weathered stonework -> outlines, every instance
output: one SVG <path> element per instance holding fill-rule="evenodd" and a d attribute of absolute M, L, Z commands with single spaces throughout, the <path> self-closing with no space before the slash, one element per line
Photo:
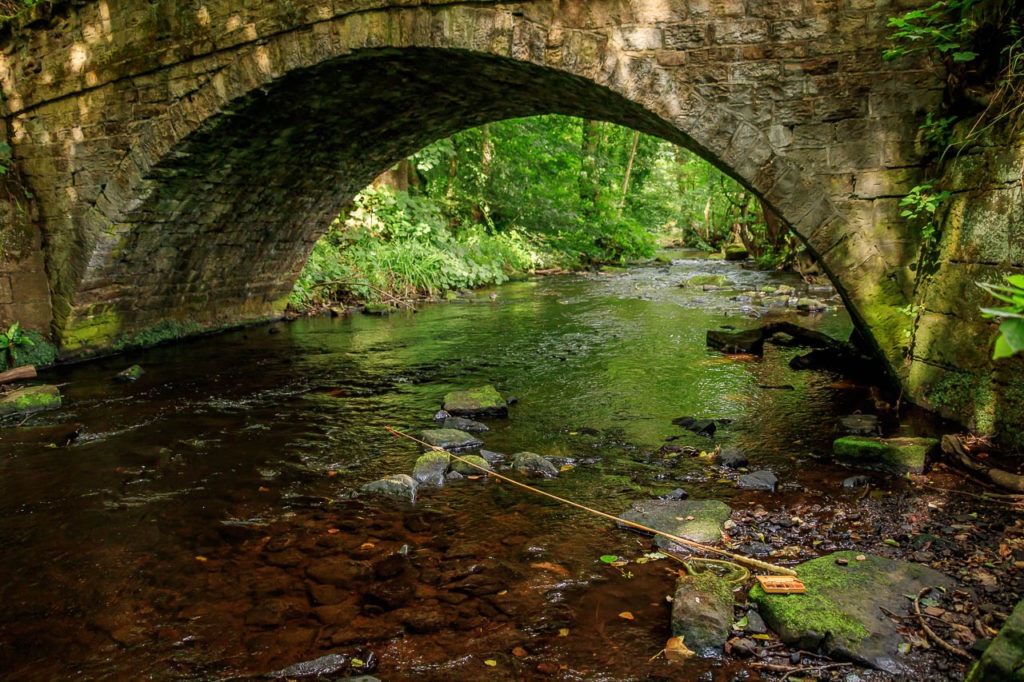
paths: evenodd
<path fill-rule="evenodd" d="M 383 170 L 435 139 L 496 119 L 545 113 L 578 115 L 628 125 L 698 151 L 764 198 L 807 243 L 840 290 L 855 318 L 898 378 L 905 381 L 930 362 L 924 324 L 910 364 L 906 363 L 915 317 L 905 312 L 919 296 L 919 238 L 899 216 L 898 198 L 920 180 L 925 151 L 915 142 L 917 124 L 940 101 L 943 84 L 929 66 L 910 59 L 884 64 L 888 18 L 898 8 L 873 0 L 768 1 L 648 0 L 527 0 L 516 2 L 433 0 L 294 0 L 284 3 L 219 0 L 167 3 L 76 0 L 37 10 L 30 19 L 0 34 L 0 88 L 15 161 L 35 200 L 52 304 L 52 329 L 66 357 L 108 348 L 168 322 L 185 329 L 217 327 L 278 314 L 312 246 L 347 200 Z M 17 295 L 0 309 L 3 320 L 25 316 L 33 299 Z M 947 359 L 949 367 L 973 368 L 978 353 Z M 20 282 L 25 275 L 5 260 L 0 277 Z M 1004 249 L 1021 252 L 1019 229 Z M 927 2 L 898 2 L 899 9 Z M 981 249 L 988 241 L 966 240 Z"/>

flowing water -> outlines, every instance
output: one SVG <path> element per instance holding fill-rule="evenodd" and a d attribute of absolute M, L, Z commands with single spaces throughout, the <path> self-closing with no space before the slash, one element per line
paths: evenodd
<path fill-rule="evenodd" d="M 601 562 L 600 555 L 641 556 L 650 539 L 490 479 L 464 480 L 422 491 L 414 504 L 350 493 L 378 477 L 411 471 L 419 446 L 388 434 L 386 425 L 415 435 L 428 427 L 446 392 L 489 383 L 516 399 L 507 419 L 489 420 L 485 448 L 509 454 L 526 449 L 552 457 L 567 470 L 537 486 L 617 515 L 639 500 L 684 487 L 693 498 L 717 498 L 735 507 L 813 500 L 824 506 L 847 492 L 837 483 L 850 473 L 821 459 L 828 453 L 837 415 L 870 406 L 869 392 L 827 373 L 790 371 L 786 361 L 801 351 L 768 345 L 764 358 L 727 358 L 706 349 L 703 336 L 709 327 L 757 325 L 726 292 L 706 292 L 677 285 L 694 274 L 725 273 L 739 290 L 795 281 L 790 276 L 749 271 L 724 262 L 683 260 L 611 276 L 557 277 L 512 284 L 456 303 L 426 305 L 416 314 L 313 319 L 253 328 L 47 372 L 42 379 L 62 385 L 64 408 L 0 430 L 0 672 L 4 679 L 213 679 L 262 674 L 331 653 L 345 654 L 350 672 L 375 668 L 383 679 L 679 679 L 681 665 L 654 658 L 670 635 L 668 596 L 675 568 L 668 559 L 620 569 Z M 771 468 L 783 483 L 777 495 L 742 491 L 707 459 L 663 451 L 666 442 L 711 450 L 715 444 L 740 447 L 757 468 Z M 787 318 L 844 339 L 852 328 L 844 310 Z M 686 415 L 734 420 L 711 440 L 680 429 L 671 420 Z M 736 673 L 736 664 L 713 660 L 682 664 L 685 680 Z M 118 383 L 113 375 L 136 362 L 146 371 L 135 383 Z"/>

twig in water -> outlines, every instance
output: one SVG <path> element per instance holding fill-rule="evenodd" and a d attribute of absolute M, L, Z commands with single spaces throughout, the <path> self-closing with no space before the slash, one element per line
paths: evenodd
<path fill-rule="evenodd" d="M 434 451 L 448 454 L 451 458 L 477 469 L 486 474 L 532 492 L 626 526 L 657 535 L 661 535 L 678 544 L 705 552 L 716 554 L 757 569 L 793 577 L 797 576 L 796 572 L 790 569 L 695 542 L 691 540 L 611 515 L 527 485 L 486 468 L 414 437 L 386 426 L 386 430 L 396 436 L 403 437 L 418 443 Z"/>

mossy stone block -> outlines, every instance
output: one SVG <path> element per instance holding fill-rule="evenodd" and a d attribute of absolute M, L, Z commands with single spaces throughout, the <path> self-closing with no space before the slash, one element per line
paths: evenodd
<path fill-rule="evenodd" d="M 938 445 L 938 440 L 930 438 L 875 438 L 863 436 L 846 436 L 833 441 L 833 452 L 838 460 L 845 463 L 899 473 L 920 473 L 924 471 L 928 454 Z"/>
<path fill-rule="evenodd" d="M 459 457 L 466 462 L 452 459 L 451 466 L 452 471 L 464 475 L 479 475 L 483 472 L 478 468 L 466 463 L 467 462 L 474 464 L 486 471 L 492 471 L 492 467 L 483 457 L 476 455 L 465 455 Z"/>
<path fill-rule="evenodd" d="M 1024 682 L 1024 601 L 1020 601 L 996 637 L 983 653 L 980 659 L 967 676 L 966 682 Z"/>
<path fill-rule="evenodd" d="M 468 417 L 505 417 L 509 413 L 506 401 L 491 384 L 466 390 L 448 393 L 444 399 L 443 409 L 453 416 Z"/>
<path fill-rule="evenodd" d="M 621 519 L 642 525 L 702 544 L 713 545 L 721 543 L 724 524 L 731 516 L 732 510 L 729 506 L 718 500 L 642 500 L 633 503 L 630 509 L 620 515 Z M 662 535 L 655 535 L 655 546 L 671 550 L 678 549 L 677 543 Z"/>
<path fill-rule="evenodd" d="M 807 589 L 805 594 L 768 594 L 757 584 L 751 590 L 748 597 L 759 605 L 761 613 L 767 623 L 785 643 L 811 650 L 821 647 L 827 655 L 898 673 L 900 666 L 896 659 L 900 637 L 893 620 L 882 608 L 899 615 L 907 615 L 909 602 L 904 595 L 915 594 L 924 586 L 952 588 L 953 580 L 927 566 L 870 555 L 861 555 L 855 551 L 843 551 L 813 559 L 794 568 Z"/>
<path fill-rule="evenodd" d="M 485 443 L 467 432 L 456 429 L 443 428 L 425 430 L 421 432 L 421 439 L 432 446 L 453 452 L 471 450 L 481 447 Z"/>
<path fill-rule="evenodd" d="M 447 453 L 432 451 L 420 456 L 414 465 L 412 476 L 418 483 L 422 483 L 439 486 L 444 484 L 446 474 L 451 462 L 451 458 Z"/>
<path fill-rule="evenodd" d="M 28 414 L 43 411 L 61 408 L 61 397 L 58 387 L 51 385 L 37 385 L 15 390 L 0 397 L 0 417 L 18 414 Z"/>

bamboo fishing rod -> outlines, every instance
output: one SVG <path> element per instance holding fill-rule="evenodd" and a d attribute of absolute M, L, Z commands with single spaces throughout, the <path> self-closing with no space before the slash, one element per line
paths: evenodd
<path fill-rule="evenodd" d="M 393 435 L 406 438 L 420 444 L 433 451 L 447 454 L 451 457 L 486 474 L 532 492 L 626 526 L 657 535 L 661 535 L 676 543 L 696 550 L 719 555 L 738 563 L 769 572 L 787 576 L 796 577 L 796 572 L 791 569 L 779 566 L 696 542 L 682 537 L 614 516 L 530 486 L 503 475 L 451 453 L 443 449 L 387 426 L 384 428 Z"/>

